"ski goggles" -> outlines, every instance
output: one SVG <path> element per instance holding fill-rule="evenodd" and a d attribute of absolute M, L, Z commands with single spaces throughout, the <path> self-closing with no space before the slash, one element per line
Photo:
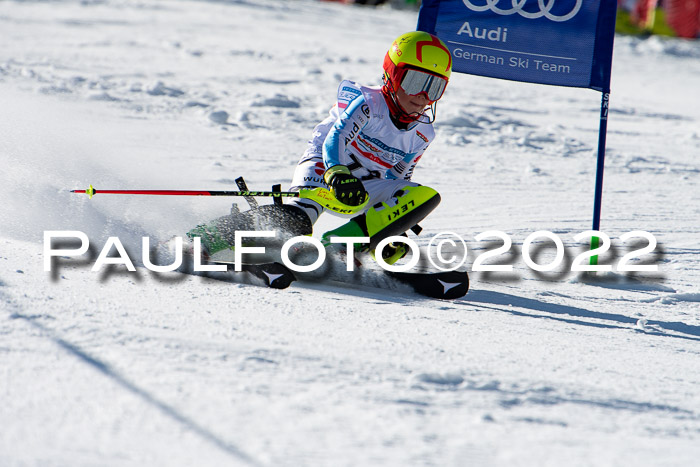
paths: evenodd
<path fill-rule="evenodd" d="M 426 72 L 410 68 L 407 68 L 401 80 L 400 86 L 407 95 L 414 96 L 422 93 L 426 94 L 428 99 L 432 102 L 439 100 L 442 96 L 448 82 L 446 78 Z"/>

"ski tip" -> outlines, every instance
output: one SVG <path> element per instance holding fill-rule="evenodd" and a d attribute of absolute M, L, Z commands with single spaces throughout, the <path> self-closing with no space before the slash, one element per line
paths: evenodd
<path fill-rule="evenodd" d="M 446 271 L 442 272 L 414 273 L 389 272 L 389 275 L 411 286 L 418 294 L 437 299 L 453 300 L 465 296 L 469 290 L 469 278 L 466 271 Z"/>
<path fill-rule="evenodd" d="M 262 280 L 267 287 L 275 289 L 286 289 L 297 279 L 293 272 L 282 263 L 273 262 L 267 263 L 259 263 L 251 264 L 245 263 L 241 265 L 241 271 L 247 272 Z M 229 271 L 235 271 L 235 263 L 231 261 L 212 260 L 211 263 L 220 264 L 226 264 Z"/>

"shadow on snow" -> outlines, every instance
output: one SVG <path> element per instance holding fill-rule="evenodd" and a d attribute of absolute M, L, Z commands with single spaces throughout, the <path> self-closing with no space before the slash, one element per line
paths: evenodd
<path fill-rule="evenodd" d="M 630 325 L 635 327 L 640 319 L 620 314 L 595 311 L 568 305 L 549 303 L 534 299 L 497 292 L 481 290 L 470 291 L 468 295 L 460 301 L 492 310 L 511 313 L 513 315 L 556 320 L 572 324 L 602 328 L 630 329 Z M 682 322 L 670 322 L 654 320 L 647 320 L 643 328 L 635 329 L 646 334 L 672 337 L 700 341 L 700 326 L 689 325 Z M 544 315 L 538 315 L 517 310 L 518 308 L 543 313 L 572 317 L 567 318 Z M 575 318 L 580 318 L 600 320 L 602 322 L 594 322 Z M 679 334 L 669 334 L 663 331 L 671 331 Z M 497 305 L 506 306 L 506 308 L 486 305 Z"/>

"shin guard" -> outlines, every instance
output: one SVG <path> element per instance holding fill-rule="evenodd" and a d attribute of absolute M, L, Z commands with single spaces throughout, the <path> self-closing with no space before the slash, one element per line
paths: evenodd
<path fill-rule="evenodd" d="M 344 236 L 370 236 L 370 245 L 363 245 L 363 249 L 373 250 L 380 241 L 388 237 L 404 233 L 430 214 L 440 202 L 440 196 L 434 189 L 424 186 L 409 186 L 400 190 L 387 202 L 377 203 L 363 214 L 352 219 L 347 223 L 335 229 L 323 234 L 323 239 L 327 242 L 329 237 Z"/>

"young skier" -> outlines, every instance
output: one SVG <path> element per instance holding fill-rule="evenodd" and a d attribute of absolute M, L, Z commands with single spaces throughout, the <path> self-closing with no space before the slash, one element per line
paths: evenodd
<path fill-rule="evenodd" d="M 372 251 L 383 238 L 404 233 L 426 217 L 440 203 L 440 195 L 434 190 L 411 181 L 415 166 L 434 138 L 433 125 L 437 102 L 442 96 L 451 74 L 451 54 L 443 42 L 432 34 L 416 31 L 401 35 L 393 42 L 384 59 L 384 84 L 380 88 L 362 86 L 350 81 L 341 81 L 336 102 L 327 118 L 316 126 L 309 144 L 294 173 L 291 190 L 296 191 L 303 188 L 327 187 L 339 202 L 349 206 L 360 206 L 368 199 L 368 204 L 360 213 L 338 228 L 323 234 L 323 242 L 328 244 L 331 237 L 369 237 L 371 243 L 358 246 Z M 282 230 L 286 236 L 311 235 L 313 225 L 325 209 L 319 204 L 308 199 L 295 198 L 285 205 L 267 205 L 218 219 L 212 224 L 194 229 L 188 235 L 202 237 L 202 243 L 210 255 L 233 244 L 235 230 Z M 383 258 L 391 265 L 405 255 L 407 250 L 401 242 L 384 247 Z"/>

